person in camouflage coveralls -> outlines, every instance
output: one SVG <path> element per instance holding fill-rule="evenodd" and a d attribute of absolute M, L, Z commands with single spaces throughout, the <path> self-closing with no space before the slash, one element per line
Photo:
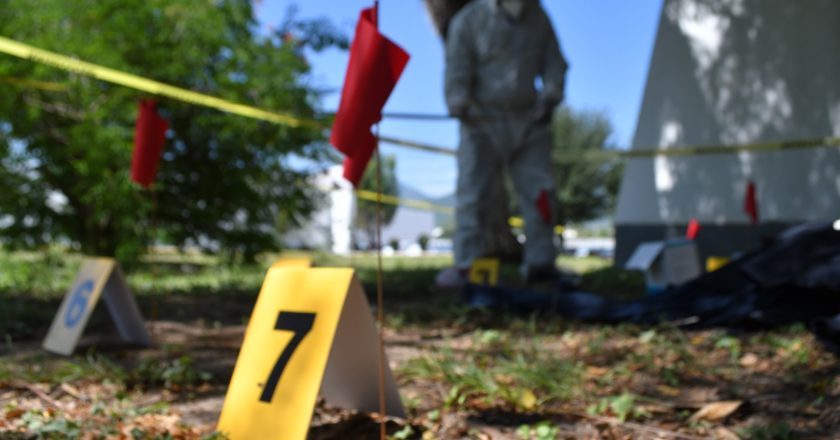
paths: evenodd
<path fill-rule="evenodd" d="M 456 200 L 456 229 L 454 237 L 455 270 L 462 274 L 482 252 L 483 218 L 497 201 L 487 196 L 494 181 L 501 178 L 501 167 L 506 166 L 512 179 L 525 225 L 524 273 L 530 278 L 544 272 L 553 273 L 556 250 L 553 239 L 555 202 L 553 173 L 550 155 L 552 141 L 549 126 L 555 107 L 563 101 L 567 64 L 550 21 L 538 0 L 474 0 L 461 9 L 448 24 L 446 43 L 445 95 L 450 114 L 460 119 L 460 135 Z"/>

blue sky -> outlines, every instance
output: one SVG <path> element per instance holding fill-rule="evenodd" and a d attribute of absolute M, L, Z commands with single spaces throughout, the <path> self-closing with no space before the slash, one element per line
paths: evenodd
<path fill-rule="evenodd" d="M 623 147 L 629 145 L 636 122 L 655 36 L 662 0 L 542 0 L 542 4 L 551 18 L 565 54 L 571 65 L 567 79 L 566 104 L 575 109 L 603 111 L 616 127 L 613 142 Z M 442 114 L 446 112 L 443 94 L 443 46 L 426 13 L 421 0 L 380 0 L 380 27 L 383 33 L 407 50 L 412 57 L 403 76 L 385 108 L 385 112 L 402 112 Z M 398 178 L 404 183 L 432 196 L 451 194 L 454 190 L 456 173 L 455 158 L 383 145 L 383 153 L 397 155 Z M 290 6 L 297 5 L 299 18 L 326 17 L 351 37 L 360 10 L 371 5 L 373 0 L 264 0 L 257 5 L 257 12 L 261 25 L 267 27 L 280 22 Z M 381 126 L 381 134 L 448 147 L 457 146 L 457 123 L 451 122 L 384 120 Z M 335 49 L 308 57 L 313 69 L 311 81 L 314 85 L 336 91 L 324 97 L 322 104 L 323 111 L 333 111 L 338 107 L 339 94 L 346 68 L 348 53 Z"/>

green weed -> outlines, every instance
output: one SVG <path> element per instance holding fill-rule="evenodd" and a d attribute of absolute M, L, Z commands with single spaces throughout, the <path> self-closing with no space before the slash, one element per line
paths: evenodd
<path fill-rule="evenodd" d="M 602 398 L 596 403 L 591 405 L 587 408 L 587 412 L 592 415 L 598 415 L 607 413 L 611 413 L 622 422 L 631 419 L 636 419 L 646 415 L 645 411 L 637 405 L 639 399 L 635 395 L 626 392 L 616 396 L 610 396 Z"/>
<path fill-rule="evenodd" d="M 135 369 L 128 374 L 128 380 L 130 383 L 139 384 L 146 386 L 162 386 L 168 389 L 195 386 L 210 381 L 213 376 L 209 373 L 201 371 L 196 367 L 194 360 L 190 357 L 185 355 L 169 361 L 163 361 L 155 359 L 149 359 L 145 360 Z"/>
<path fill-rule="evenodd" d="M 545 421 L 532 425 L 522 425 L 517 428 L 516 433 L 518 437 L 524 440 L 555 440 L 558 436 L 560 431 L 558 427 L 553 425 L 550 421 Z"/>
<path fill-rule="evenodd" d="M 492 330 L 479 332 L 474 335 L 473 349 L 455 353 L 452 349 L 446 349 L 437 354 L 417 358 L 408 362 L 399 372 L 403 380 L 428 379 L 441 381 L 450 388 L 443 404 L 449 407 L 462 407 L 475 401 L 492 406 L 500 405 L 522 410 L 531 410 L 548 402 L 566 399 L 579 389 L 582 379 L 582 366 L 576 361 L 558 358 L 539 352 L 536 342 L 525 343 L 521 340 L 511 338 L 507 333 Z"/>
<path fill-rule="evenodd" d="M 788 440 L 794 438 L 792 430 L 789 424 L 784 421 L 772 421 L 765 424 L 752 426 L 738 430 L 738 434 L 743 438 L 753 440 Z"/>

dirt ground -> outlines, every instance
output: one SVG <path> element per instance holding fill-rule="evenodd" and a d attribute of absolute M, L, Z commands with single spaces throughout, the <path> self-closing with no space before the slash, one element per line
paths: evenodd
<path fill-rule="evenodd" d="M 685 332 L 674 328 L 604 326 L 569 322 L 554 317 L 511 317 L 468 313 L 463 319 L 449 318 L 424 322 L 424 316 L 393 323 L 385 333 L 388 358 L 409 414 L 408 420 L 388 420 L 388 431 L 394 438 L 459 439 L 840 438 L 840 369 L 834 356 L 823 351 L 804 329 L 729 334 L 722 329 Z M 207 438 L 214 429 L 244 333 L 252 302 L 239 298 L 202 298 L 171 296 L 155 305 L 158 319 L 149 325 L 155 342 L 151 350 L 126 347 L 115 340 L 106 319 L 96 321 L 72 359 L 45 354 L 36 338 L 7 342 L 0 353 L 6 374 L 0 374 L 0 434 L 9 438 L 27 438 L 27 434 L 48 432 L 44 438 L 62 438 L 62 433 L 82 438 Z M 311 421 L 310 439 L 378 439 L 378 422 L 367 414 L 330 407 L 329 402 L 319 401 Z M 513 373 L 495 373 L 480 380 L 493 382 L 485 388 L 469 384 L 470 366 L 489 371 L 516 357 L 539 372 L 542 364 L 558 361 L 572 366 L 568 376 L 551 377 L 549 369 L 543 387 L 521 385 L 524 382 Z M 564 394 L 547 395 L 542 389 L 568 380 Z M 162 370 L 164 374 L 137 373 L 154 369 L 154 365 L 173 365 L 179 369 Z M 59 436 L 49 437 L 49 431 L 43 431 L 54 422 Z M 108 380 L 111 371 L 123 371 L 120 380 Z M 166 371 L 176 371 L 178 380 L 166 379 Z M 401 304 L 400 311 L 412 310 L 413 304 Z M 508 384 L 516 393 L 514 397 L 503 388 Z"/>

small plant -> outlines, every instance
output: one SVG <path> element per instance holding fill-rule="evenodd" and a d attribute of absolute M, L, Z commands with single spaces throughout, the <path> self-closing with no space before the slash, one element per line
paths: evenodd
<path fill-rule="evenodd" d="M 130 381 L 151 386 L 162 384 L 166 389 L 193 386 L 212 379 L 212 374 L 200 371 L 195 367 L 193 358 L 186 356 L 182 356 L 174 360 L 166 362 L 155 360 L 146 360 L 142 362 L 138 368 L 130 373 L 129 377 Z"/>
<path fill-rule="evenodd" d="M 544 421 L 534 425 L 520 425 L 516 431 L 518 437 L 524 440 L 553 440 L 557 438 L 559 434 L 559 428 L 555 426 L 549 421 Z"/>
<path fill-rule="evenodd" d="M 42 413 L 38 411 L 29 411 L 23 415 L 21 419 L 25 424 L 28 433 L 35 435 L 38 439 L 49 439 L 78 438 L 82 431 L 80 426 L 77 422 L 61 418 L 57 418 L 50 420 L 45 420 Z"/>
<path fill-rule="evenodd" d="M 474 402 L 484 405 L 500 405 L 508 408 L 531 411 L 548 402 L 562 400 L 574 394 L 582 384 L 582 365 L 576 361 L 547 355 L 539 350 L 537 342 L 516 345 L 506 332 L 488 330 L 476 333 L 473 340 L 474 351 L 456 353 L 449 349 L 442 350 L 439 354 L 410 360 L 400 371 L 402 377 L 407 380 L 418 379 L 443 381 L 450 388 L 443 402 L 448 407 L 459 408 Z"/>
<path fill-rule="evenodd" d="M 728 350 L 730 355 L 730 360 L 734 362 L 739 359 L 742 351 L 741 344 L 740 340 L 734 337 L 726 335 L 720 338 L 715 344 L 715 348 L 724 349 Z"/>
<path fill-rule="evenodd" d="M 411 425 L 406 425 L 400 430 L 390 436 L 390 439 L 397 440 L 407 440 L 413 437 L 414 431 Z"/>
<path fill-rule="evenodd" d="M 637 406 L 637 397 L 630 393 L 624 393 L 618 396 L 611 396 L 602 398 L 599 402 L 588 407 L 587 412 L 592 415 L 598 415 L 610 412 L 622 422 L 632 418 L 634 419 L 646 415 L 645 411 Z"/>
<path fill-rule="evenodd" d="M 743 438 L 754 440 L 786 440 L 794 438 L 791 427 L 785 421 L 774 421 L 759 425 L 755 425 L 738 430 L 738 434 Z"/>

